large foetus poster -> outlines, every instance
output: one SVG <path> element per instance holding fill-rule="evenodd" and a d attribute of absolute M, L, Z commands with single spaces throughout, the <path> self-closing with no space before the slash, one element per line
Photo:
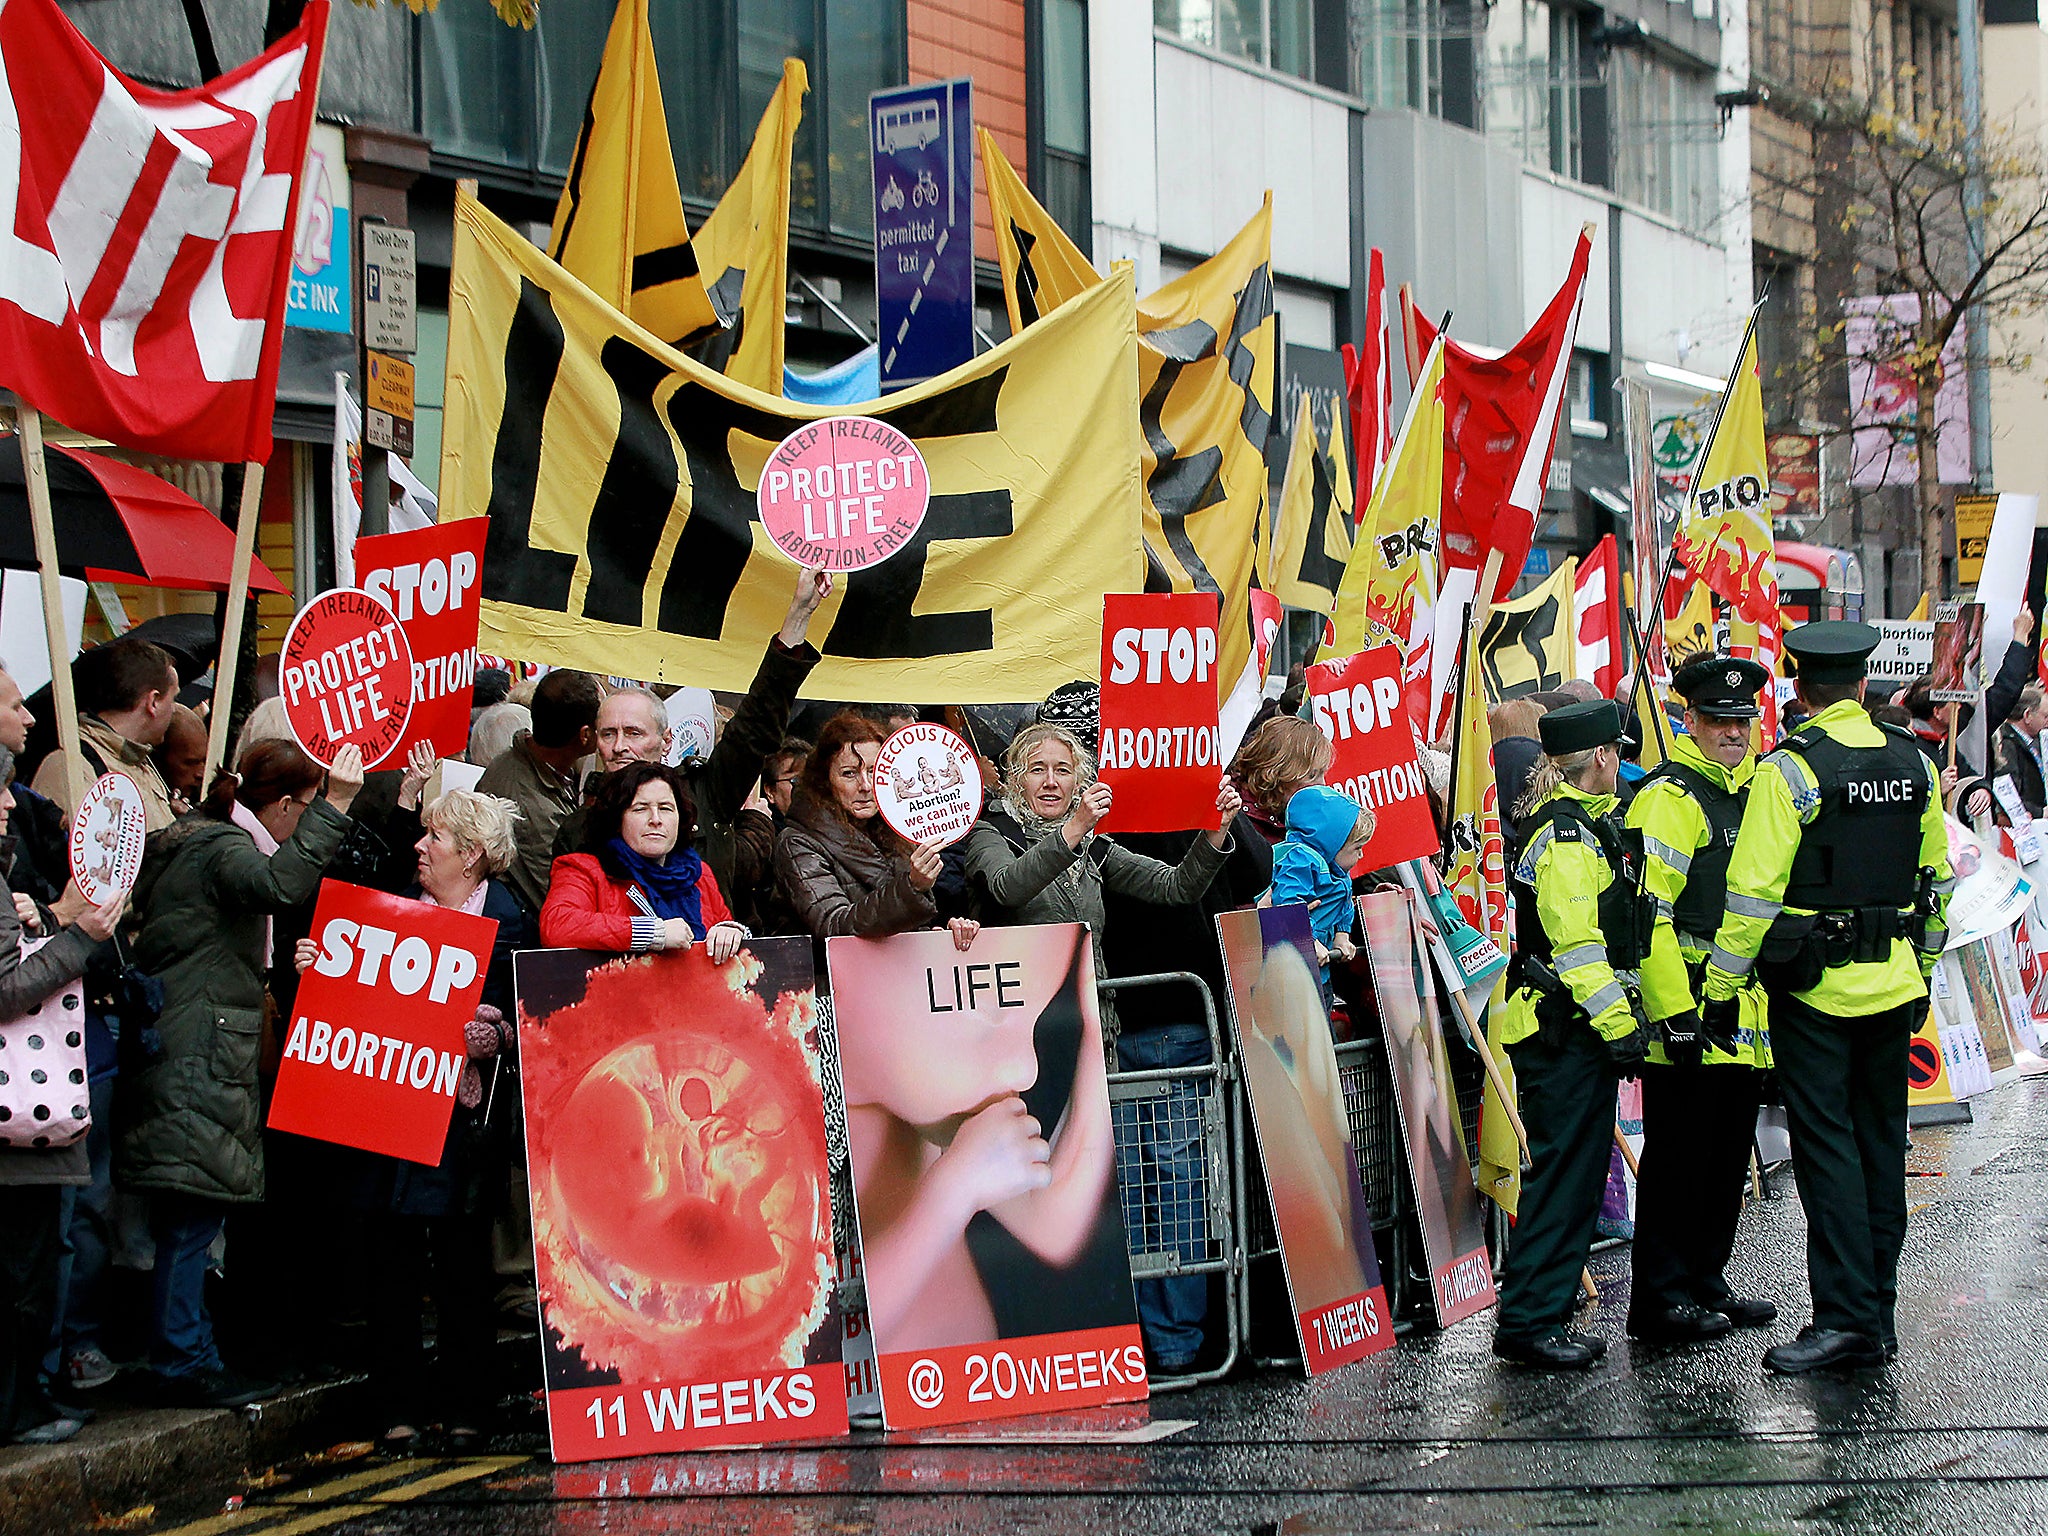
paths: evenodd
<path fill-rule="evenodd" d="M 1321 997 L 1307 909 L 1297 903 L 1272 908 L 1222 913 L 1216 919 L 1229 981 L 1231 1015 L 1238 1033 L 1256 1134 L 1306 1369 L 1313 1376 L 1393 1345 L 1394 1336 L 1371 1233 L 1372 1222 L 1350 1134 L 1335 1051 Z"/>
<path fill-rule="evenodd" d="M 835 1289 L 826 1130 L 819 1077 L 818 1008 L 808 939 L 753 939 L 732 961 L 715 966 L 702 949 L 630 958 L 558 949 L 515 956 L 523 1093 L 551 1446 L 557 1462 L 835 1435 L 848 1427 Z"/>
<path fill-rule="evenodd" d="M 1429 956 L 1415 922 L 1414 892 L 1395 890 L 1366 894 L 1359 901 L 1409 1163 L 1439 1326 L 1446 1327 L 1493 1304 L 1495 1294 L 1481 1210 L 1464 1139 Z"/>
<path fill-rule="evenodd" d="M 1115 1152 L 1089 933 L 1079 924 L 984 929 L 964 953 L 944 931 L 827 941 L 870 1325 L 878 1355 L 884 1417 L 890 1428 L 917 1427 L 1142 1399 L 1148 1388 L 1115 1175 Z"/>

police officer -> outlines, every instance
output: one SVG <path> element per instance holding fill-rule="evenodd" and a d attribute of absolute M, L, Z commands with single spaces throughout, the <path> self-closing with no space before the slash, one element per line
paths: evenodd
<path fill-rule="evenodd" d="M 1755 661 L 1709 654 L 1681 665 L 1671 686 L 1685 701 L 1685 734 L 1674 736 L 1669 757 L 1643 781 L 1628 809 L 1627 824 L 1643 833 L 1647 885 L 1658 907 L 1650 954 L 1641 968 L 1642 996 L 1654 1029 L 1642 1075 L 1645 1142 L 1638 1175 L 1629 1334 L 1650 1342 L 1680 1343 L 1719 1337 L 1735 1325 L 1764 1326 L 1776 1320 L 1776 1307 L 1766 1300 L 1734 1296 L 1722 1275 L 1733 1248 L 1755 1128 L 1761 1073 L 1771 1062 L 1763 993 L 1757 985 L 1742 988 L 1734 1030 L 1711 1038 L 1703 1034 L 1694 989 L 1723 916 L 1728 870 L 1752 773 L 1751 733 L 1760 712 L 1755 697 L 1771 675 Z"/>
<path fill-rule="evenodd" d="M 1569 1329 L 1608 1174 L 1618 1081 L 1643 1061 L 1646 1039 L 1629 975 L 1647 952 L 1654 908 L 1642 885 L 1641 839 L 1613 818 L 1623 722 L 1618 705 L 1603 699 L 1552 710 L 1538 724 L 1544 753 L 1520 822 L 1522 842 L 1514 870 L 1519 954 L 1500 1037 L 1512 1055 L 1529 1139 L 1530 1169 L 1524 1180 L 1493 1349 L 1502 1359 L 1547 1369 L 1587 1367 L 1604 1352 L 1604 1341 Z"/>
<path fill-rule="evenodd" d="M 1777 1078 L 1788 1113 L 1796 1178 L 1808 1226 L 1807 1259 L 1814 1320 L 1795 1339 L 1765 1352 L 1766 1368 L 1783 1373 L 1881 1364 L 1895 1354 L 1896 1271 L 1905 1233 L 1906 1067 L 1909 1037 L 1926 1009 L 1926 978 L 1944 943 L 1947 896 L 1953 885 L 1936 771 L 1907 733 L 1873 723 L 1861 702 L 1867 655 L 1879 644 L 1879 631 L 1861 623 L 1815 622 L 1786 634 L 1801 702 L 1812 716 L 1756 769 L 1728 874 L 1725 917 L 1711 948 L 1703 986 L 1702 1029 L 1723 1040 L 1742 1027 L 1740 993 L 1753 968 L 1767 989 Z"/>

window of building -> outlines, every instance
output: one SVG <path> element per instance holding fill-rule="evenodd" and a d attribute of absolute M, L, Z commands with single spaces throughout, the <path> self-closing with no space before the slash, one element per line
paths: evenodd
<path fill-rule="evenodd" d="M 1037 0 L 1027 15 L 1033 38 L 1028 71 L 1030 123 L 1031 179 L 1045 207 L 1084 253 L 1092 253 L 1092 213 L 1088 87 L 1088 14 L 1085 0 Z"/>
<path fill-rule="evenodd" d="M 794 149 L 791 196 L 792 225 L 862 237 L 871 233 L 872 217 L 867 131 L 867 96 L 906 79 L 905 0 L 666 0 L 651 10 L 652 34 L 678 177 L 684 196 L 700 204 L 716 201 L 735 175 L 788 55 L 805 60 L 811 86 Z M 532 32 L 506 27 L 487 6 L 448 6 L 419 18 L 421 73 L 420 128 L 442 156 L 522 176 L 541 187 L 565 174 L 609 27 L 613 0 L 549 0 Z"/>
<path fill-rule="evenodd" d="M 1717 165 L 1720 128 L 1711 73 L 1683 68 L 1641 49 L 1615 49 L 1609 57 L 1610 98 L 1612 105 L 1612 185 L 1615 191 L 1698 232 L 1712 228 L 1718 219 Z"/>
<path fill-rule="evenodd" d="M 1352 44 L 1356 61 L 1349 88 L 1374 106 L 1403 107 L 1473 127 L 1482 125 L 1483 49 L 1489 29 L 1489 9 L 1483 0 L 1359 0 L 1354 8 Z M 1503 6 L 1519 10 L 1519 0 L 1499 0 Z"/>
<path fill-rule="evenodd" d="M 1352 0 L 1153 0 L 1155 26 L 1191 43 L 1338 89 L 1350 88 L 1350 45 Z"/>
<path fill-rule="evenodd" d="M 1601 182 L 1603 168 L 1587 152 L 1589 124 L 1586 96 L 1602 89 L 1587 39 L 1588 13 L 1542 0 L 1497 0 L 1487 22 L 1481 80 L 1484 124 L 1489 135 L 1512 148 L 1526 163 L 1583 181 Z"/>

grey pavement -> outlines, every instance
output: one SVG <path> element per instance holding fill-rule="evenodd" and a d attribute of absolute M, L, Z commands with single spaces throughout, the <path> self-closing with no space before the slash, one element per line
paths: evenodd
<path fill-rule="evenodd" d="M 409 1533 L 1002 1531 L 1295 1532 L 1529 1530 L 2017 1533 L 2048 1530 L 2048 1386 L 2039 1362 L 2048 1297 L 2048 1082 L 2021 1082 L 1977 1100 L 1977 1124 L 1914 1132 L 1912 1208 L 1899 1314 L 1902 1356 L 1888 1371 L 1795 1380 L 1766 1378 L 1760 1351 L 1805 1321 L 1802 1219 L 1790 1176 L 1745 1212 L 1734 1282 L 1782 1307 L 1780 1324 L 1691 1350 L 1641 1350 L 1626 1340 L 1627 1248 L 1595 1259 L 1604 1298 L 1581 1321 L 1611 1341 L 1606 1363 L 1588 1373 L 1540 1376 L 1497 1365 L 1489 1355 L 1490 1316 L 1403 1339 L 1396 1349 L 1312 1383 L 1271 1369 L 1124 1410 L 793 1449 L 707 1453 L 553 1468 L 538 1443 L 506 1440 L 496 1461 L 330 1464 L 267 1482 L 234 1516 L 193 1527 L 197 1500 L 138 1528 L 187 1536 Z"/>

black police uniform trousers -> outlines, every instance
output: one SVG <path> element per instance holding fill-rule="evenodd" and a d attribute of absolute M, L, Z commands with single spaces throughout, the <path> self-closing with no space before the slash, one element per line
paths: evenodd
<path fill-rule="evenodd" d="M 1772 1042 L 1778 1083 L 1787 1111 L 1796 1181 L 1808 1228 L 1807 1262 L 1815 1328 L 1857 1331 L 1880 1343 L 1893 1344 L 1898 1262 L 1906 1231 L 1907 1065 L 1908 1043 L 1926 1004 L 1920 1000 L 1870 1015 L 1837 1018 L 1774 989 L 1770 998 Z"/>
<path fill-rule="evenodd" d="M 1610 1168 L 1619 1073 L 1592 1023 L 1581 1014 L 1568 1024 L 1550 1024 L 1509 1048 L 1529 1141 L 1530 1169 L 1523 1179 L 1517 1217 L 1512 1235 L 1497 1327 L 1504 1336 L 1534 1340 L 1567 1325 L 1578 1303 L 1580 1277 L 1588 1259 Z"/>
<path fill-rule="evenodd" d="M 1637 1181 L 1635 1233 L 1632 1248 L 1632 1319 L 1652 1322 L 1669 1308 L 1698 1304 L 1710 1308 L 1733 1295 L 1721 1275 L 1733 1251 L 1754 1137 L 1762 1074 L 1750 1065 L 1648 1064 L 1642 1069 L 1644 1140 Z"/>

